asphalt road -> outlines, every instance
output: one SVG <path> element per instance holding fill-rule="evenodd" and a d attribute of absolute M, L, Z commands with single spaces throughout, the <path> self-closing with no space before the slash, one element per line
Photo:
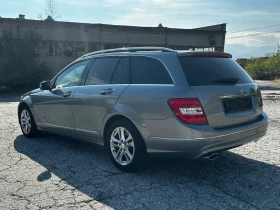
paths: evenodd
<path fill-rule="evenodd" d="M 182 160 L 178 161 L 167 161 L 153 160 L 148 168 L 144 171 L 132 174 L 122 173 L 113 166 L 105 150 L 98 147 L 58 136 L 48 135 L 33 139 L 27 139 L 21 134 L 16 115 L 17 97 L 0 97 L 0 191 L 0 209 L 134 209 L 245 209 L 280 209 L 280 100 L 264 100 L 264 110 L 268 113 L 270 120 L 268 134 L 259 141 L 222 153 L 219 158 L 214 161 L 202 160 L 188 161 Z"/>

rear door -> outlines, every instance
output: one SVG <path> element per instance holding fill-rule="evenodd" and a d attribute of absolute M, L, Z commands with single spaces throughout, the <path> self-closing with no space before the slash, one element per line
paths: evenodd
<path fill-rule="evenodd" d="M 261 96 L 258 87 L 250 77 L 232 58 L 220 56 L 218 57 L 208 57 L 202 55 L 198 56 L 179 56 L 179 59 L 189 85 L 194 91 L 201 103 L 205 112 L 209 125 L 214 128 L 223 128 L 246 123 L 255 120 L 261 113 Z"/>
<path fill-rule="evenodd" d="M 102 144 L 100 137 L 101 124 L 105 116 L 113 107 L 117 101 L 122 92 L 129 86 L 130 79 L 129 58 L 125 57 L 108 57 L 104 58 L 96 58 L 93 63 L 89 71 L 84 85 L 79 87 L 76 91 L 73 97 L 74 98 L 72 108 L 75 126 L 75 130 L 77 134 L 90 137 L 96 143 Z"/>

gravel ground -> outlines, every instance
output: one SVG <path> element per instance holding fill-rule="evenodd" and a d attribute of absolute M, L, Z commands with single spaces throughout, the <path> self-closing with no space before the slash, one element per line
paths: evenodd
<path fill-rule="evenodd" d="M 280 146 L 279 142 L 280 130 L 280 100 L 264 100 L 264 110 L 268 113 L 270 122 L 268 134 L 259 141 L 222 153 L 220 157 L 214 161 L 203 160 L 187 161 L 165 161 L 153 160 L 148 168 L 144 171 L 132 174 L 122 173 L 115 168 L 104 150 L 95 146 L 52 135 L 45 135 L 39 138 L 27 139 L 21 133 L 16 117 L 17 97 L 0 97 L 0 117 L 1 121 L 0 132 L 0 209 L 134 209 L 259 209 L 280 209 Z"/>
<path fill-rule="evenodd" d="M 256 80 L 255 82 L 258 84 L 261 90 L 280 90 L 280 83 L 268 80 Z"/>

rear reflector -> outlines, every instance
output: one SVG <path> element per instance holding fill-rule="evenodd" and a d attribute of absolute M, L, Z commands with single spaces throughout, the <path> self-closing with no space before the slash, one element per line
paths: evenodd
<path fill-rule="evenodd" d="M 258 91 L 257 96 L 258 97 L 257 100 L 258 105 L 261 111 L 263 111 L 263 104 L 262 95 L 260 91 Z"/>
<path fill-rule="evenodd" d="M 172 110 L 180 120 L 186 123 L 193 124 L 198 124 L 203 125 L 208 124 L 207 120 L 202 107 L 199 100 L 196 98 L 175 98 L 173 99 L 169 99 L 168 102 L 169 105 Z"/>

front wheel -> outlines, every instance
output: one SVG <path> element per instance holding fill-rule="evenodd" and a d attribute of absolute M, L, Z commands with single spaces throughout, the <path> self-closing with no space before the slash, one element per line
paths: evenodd
<path fill-rule="evenodd" d="M 136 171 L 142 169 L 146 166 L 148 161 L 148 157 L 145 146 L 144 142 L 140 134 L 136 128 L 131 122 L 124 120 L 120 120 L 113 123 L 109 129 L 107 137 L 108 147 L 111 158 L 112 161 L 117 168 L 123 171 L 128 172 Z"/>
<path fill-rule="evenodd" d="M 21 108 L 19 114 L 20 122 L 20 126 L 23 134 L 27 137 L 34 137 L 38 135 L 39 133 L 38 129 L 32 114 L 29 108 L 28 108 L 24 106 L 24 107 Z"/>

